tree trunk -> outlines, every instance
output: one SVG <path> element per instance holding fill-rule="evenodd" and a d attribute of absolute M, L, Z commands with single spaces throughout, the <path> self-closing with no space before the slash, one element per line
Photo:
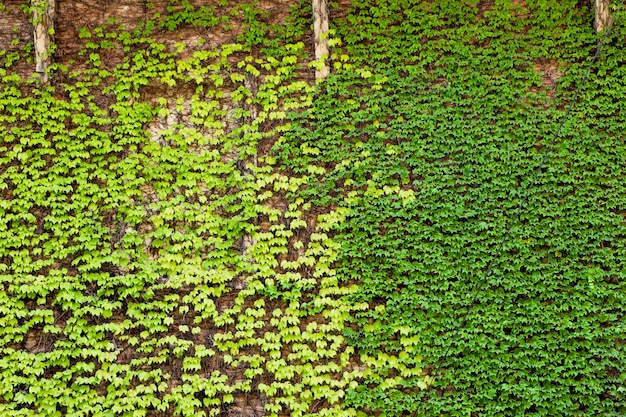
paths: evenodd
<path fill-rule="evenodd" d="M 47 69 L 51 63 L 51 37 L 54 32 L 54 27 L 56 12 L 56 0 L 31 0 L 31 7 L 33 15 L 34 29 L 35 65 L 35 71 L 43 82 L 48 82 Z"/>
<path fill-rule="evenodd" d="M 329 50 L 327 34 L 329 30 L 329 18 L 327 0 L 312 0 L 314 22 L 315 60 L 327 59 L 329 55 Z M 315 76 L 316 80 L 326 78 L 329 74 L 329 68 L 326 61 L 323 68 L 319 70 L 316 70 Z"/>
<path fill-rule="evenodd" d="M 610 10 L 609 8 L 610 0 L 595 0 L 595 20 L 594 25 L 596 32 L 600 32 L 604 30 L 610 22 Z"/>

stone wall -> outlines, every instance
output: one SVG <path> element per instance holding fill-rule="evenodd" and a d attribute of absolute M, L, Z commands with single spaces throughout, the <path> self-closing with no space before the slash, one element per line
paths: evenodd
<path fill-rule="evenodd" d="M 22 50 L 29 42 L 33 42 L 33 26 L 29 18 L 23 9 L 24 5 L 27 4 L 24 0 L 19 1 L 15 0 L 9 0 L 0 2 L 0 51 L 4 51 L 8 54 Z M 16 68 L 21 75 L 25 75 L 34 72 L 34 60 L 31 66 L 26 62 Z M 33 61 L 34 59 L 34 51 L 33 53 Z"/>
<path fill-rule="evenodd" d="M 172 5 L 171 0 L 57 0 L 56 30 L 53 38 L 56 48 L 53 61 L 65 64 L 81 61 L 78 53 L 88 40 L 78 37 L 81 27 L 90 30 L 110 22 L 132 30 L 140 23 L 152 19 L 157 12 L 163 16 Z M 25 0 L 4 0 L 0 7 L 0 50 L 10 52 L 23 50 L 29 42 L 33 42 L 33 26 L 26 10 L 30 2 Z M 180 42 L 191 44 L 201 37 L 211 46 L 234 42 L 242 30 L 242 22 L 236 17 L 230 17 L 228 30 L 219 27 L 206 30 L 191 26 L 183 26 L 174 31 L 156 30 L 153 36 L 157 41 L 169 44 Z M 262 0 L 257 5 L 268 14 L 267 23 L 272 24 L 283 22 L 289 13 L 289 8 L 299 3 L 293 0 Z M 229 7 L 222 7 L 219 0 L 188 0 L 194 6 L 216 7 L 216 13 L 228 13 Z M 31 65 L 24 64 L 19 67 L 19 75 L 28 76 L 34 72 L 34 60 Z"/>

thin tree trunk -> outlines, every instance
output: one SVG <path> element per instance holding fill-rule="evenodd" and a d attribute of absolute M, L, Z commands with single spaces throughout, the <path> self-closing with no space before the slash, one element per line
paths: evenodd
<path fill-rule="evenodd" d="M 594 25 L 596 32 L 600 32 L 604 30 L 610 22 L 610 10 L 609 8 L 610 0 L 595 0 L 595 20 Z"/>
<path fill-rule="evenodd" d="M 312 0 L 314 20 L 315 60 L 327 59 L 329 54 L 329 50 L 327 34 L 329 30 L 329 17 L 327 0 Z M 326 62 L 324 66 L 321 70 L 316 70 L 315 76 L 316 80 L 326 78 L 329 74 L 330 70 Z"/>
<path fill-rule="evenodd" d="M 35 64 L 35 71 L 43 82 L 48 82 L 48 76 L 46 71 L 52 62 L 51 57 L 51 36 L 54 32 L 54 26 L 56 14 L 56 0 L 31 0 L 31 6 L 33 14 L 34 30 Z"/>

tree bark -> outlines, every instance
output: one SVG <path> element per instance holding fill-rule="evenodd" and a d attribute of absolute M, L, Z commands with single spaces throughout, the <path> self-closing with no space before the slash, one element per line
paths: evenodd
<path fill-rule="evenodd" d="M 314 21 L 315 60 L 327 59 L 329 54 L 329 50 L 327 34 L 329 30 L 329 18 L 327 0 L 312 0 Z M 315 75 L 316 80 L 326 78 L 329 74 L 330 70 L 326 61 L 324 66 L 321 70 L 316 70 Z"/>
<path fill-rule="evenodd" d="M 609 8 L 610 0 L 595 0 L 595 20 L 594 25 L 596 32 L 600 32 L 604 30 L 609 25 L 610 21 L 610 10 Z"/>
<path fill-rule="evenodd" d="M 43 82 L 48 82 L 48 75 L 46 71 L 52 62 L 51 57 L 51 41 L 54 30 L 54 26 L 56 14 L 56 0 L 31 0 L 31 7 L 33 15 L 34 29 L 33 38 L 34 36 L 35 58 L 35 71 Z"/>

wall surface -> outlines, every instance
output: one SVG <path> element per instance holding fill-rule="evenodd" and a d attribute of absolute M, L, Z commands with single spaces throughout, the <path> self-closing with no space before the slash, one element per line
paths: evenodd
<path fill-rule="evenodd" d="M 157 14 L 165 15 L 172 2 L 168 0 L 115 0 L 57 0 L 57 8 L 56 29 L 53 37 L 56 48 L 53 60 L 63 64 L 69 64 L 82 61 L 78 54 L 88 40 L 79 38 L 80 29 L 90 30 L 111 22 L 132 30 L 144 21 L 152 19 Z M 2 1 L 4 9 L 0 14 L 0 49 L 9 52 L 23 50 L 29 42 L 33 42 L 33 26 L 29 17 L 24 10 L 28 5 L 28 1 Z M 235 42 L 237 36 L 242 30 L 241 22 L 238 17 L 230 16 L 228 30 L 216 29 L 203 30 L 197 27 L 183 25 L 175 31 L 159 30 L 153 36 L 157 41 L 172 45 L 178 42 L 190 44 L 201 38 L 209 45 L 213 46 Z M 259 2 L 257 7 L 267 12 L 266 24 L 278 24 L 284 21 L 290 10 L 297 3 L 289 0 L 264 0 Z M 219 5 L 217 0 L 192 0 L 188 3 L 196 7 L 215 7 L 216 13 L 229 12 L 227 8 Z M 34 71 L 34 63 L 32 68 L 24 64 L 19 71 L 25 77 Z M 121 57 L 111 53 L 110 64 L 115 62 Z"/>

